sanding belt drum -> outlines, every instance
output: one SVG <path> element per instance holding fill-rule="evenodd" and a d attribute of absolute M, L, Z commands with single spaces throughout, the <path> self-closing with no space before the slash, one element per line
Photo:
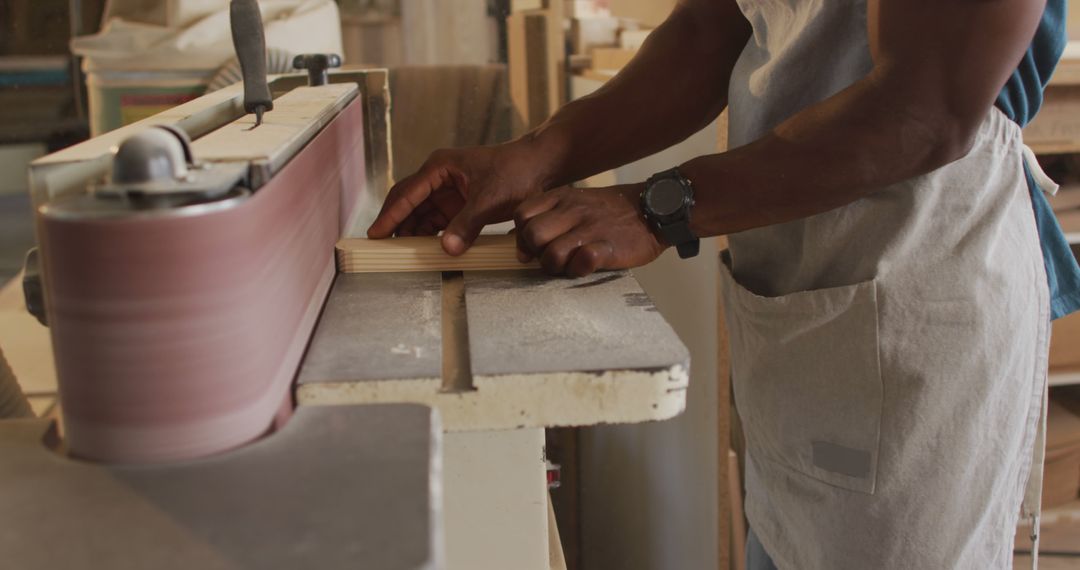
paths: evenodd
<path fill-rule="evenodd" d="M 236 447 L 269 432 L 277 416 L 292 409 L 291 384 L 335 273 L 334 244 L 342 234 L 364 180 L 362 106 L 355 99 L 258 191 L 235 190 L 215 200 L 166 208 L 138 208 L 122 200 L 111 204 L 89 194 L 46 204 L 37 212 L 47 313 L 55 353 L 67 443 L 73 455 L 116 463 L 165 462 L 203 456 Z"/>

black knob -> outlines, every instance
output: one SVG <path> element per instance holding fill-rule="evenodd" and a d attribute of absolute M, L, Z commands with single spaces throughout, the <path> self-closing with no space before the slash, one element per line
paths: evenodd
<path fill-rule="evenodd" d="M 294 69 L 306 69 L 308 72 L 309 86 L 320 86 L 329 84 L 328 69 L 333 68 L 339 68 L 342 64 L 342 60 L 340 56 L 336 54 L 307 54 L 296 56 L 293 62 Z"/>
<path fill-rule="evenodd" d="M 47 326 L 47 321 L 44 297 L 44 292 L 41 275 L 38 247 L 34 247 L 28 251 L 24 265 L 23 289 L 26 307 L 29 313 L 37 318 L 40 323 Z"/>

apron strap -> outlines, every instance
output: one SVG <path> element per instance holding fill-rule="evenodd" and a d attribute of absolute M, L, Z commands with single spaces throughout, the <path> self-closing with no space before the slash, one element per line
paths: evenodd
<path fill-rule="evenodd" d="M 1043 486 L 1045 451 L 1046 421 L 1048 401 L 1048 387 L 1044 386 L 1042 393 L 1041 409 L 1036 429 L 1036 436 L 1032 451 L 1032 463 L 1021 509 L 1021 516 L 1031 522 L 1032 559 L 1032 570 L 1037 570 L 1038 566 L 1040 531 L 1041 501 Z"/>
<path fill-rule="evenodd" d="M 1032 450 L 1032 463 L 1021 509 L 1021 516 L 1031 522 L 1032 560 L 1031 570 L 1037 570 L 1039 554 L 1041 505 L 1043 485 L 1045 454 L 1046 421 L 1048 402 L 1048 385 L 1044 382 L 1040 413 L 1036 428 L 1036 435 Z M 1028 145 L 1022 144 L 1023 158 L 1036 185 L 1049 196 L 1056 196 L 1060 186 L 1047 175 L 1039 163 L 1033 150 Z"/>
<path fill-rule="evenodd" d="M 1047 175 L 1037 160 L 1034 151 L 1024 143 L 1023 148 L 1023 156 L 1036 184 L 1041 190 L 1051 196 L 1055 196 L 1059 190 L 1060 186 Z"/>

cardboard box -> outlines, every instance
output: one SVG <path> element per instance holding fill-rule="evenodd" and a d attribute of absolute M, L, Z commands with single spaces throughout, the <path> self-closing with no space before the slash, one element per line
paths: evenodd
<path fill-rule="evenodd" d="M 622 69 L 636 54 L 636 50 L 626 50 L 619 48 L 605 48 L 599 47 L 592 50 L 592 68 L 595 70 L 601 70 L 616 71 Z"/>
<path fill-rule="evenodd" d="M 1066 18 L 1067 20 L 1067 32 L 1070 40 L 1080 41 L 1080 0 L 1069 0 Z"/>
<path fill-rule="evenodd" d="M 1073 85 L 1052 83 L 1046 91 L 1043 105 L 1034 119 L 1023 131 L 1024 141 L 1038 154 L 1048 154 L 1080 152 L 1080 85 Z"/>
<path fill-rule="evenodd" d="M 613 47 L 618 43 L 619 19 L 612 17 L 589 17 L 585 18 L 571 18 L 570 40 L 571 38 L 572 54 L 585 54 L 590 53 L 594 47 Z"/>
<path fill-rule="evenodd" d="M 1049 364 L 1050 370 L 1073 369 L 1080 369 L 1080 311 L 1054 321 L 1052 329 Z"/>
<path fill-rule="evenodd" d="M 1042 504 L 1044 509 L 1068 503 L 1080 496 L 1080 400 L 1075 389 L 1066 389 L 1052 391 L 1047 413 L 1046 456 L 1044 471 L 1044 484 Z"/>
<path fill-rule="evenodd" d="M 636 20 L 649 27 L 656 27 L 666 19 L 676 5 L 676 0 L 610 0 L 609 8 L 612 14 L 617 17 Z"/>

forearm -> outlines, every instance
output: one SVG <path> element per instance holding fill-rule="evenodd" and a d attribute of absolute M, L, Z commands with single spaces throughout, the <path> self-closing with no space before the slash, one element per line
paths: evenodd
<path fill-rule="evenodd" d="M 691 226 L 700 236 L 726 234 L 806 217 L 846 205 L 891 184 L 932 171 L 966 154 L 994 99 L 1030 41 L 1042 9 L 1038 2 L 1026 0 L 953 0 L 941 3 L 931 0 L 875 0 L 870 4 L 869 31 L 875 66 L 868 76 L 827 100 L 799 112 L 758 141 L 726 153 L 698 158 L 682 166 L 684 174 L 694 183 L 697 202 Z M 920 30 L 938 42 L 912 41 Z M 961 21 L 967 30 L 980 30 L 967 34 L 952 33 Z"/>
<path fill-rule="evenodd" d="M 696 203 L 691 226 L 699 236 L 727 234 L 806 217 L 843 206 L 888 185 L 932 171 L 965 154 L 973 131 L 970 126 L 960 126 L 953 117 L 928 115 L 913 107 L 904 94 L 890 90 L 888 85 L 870 76 L 825 102 L 802 111 L 754 143 L 721 154 L 699 157 L 683 165 L 680 170 L 694 183 Z"/>
<path fill-rule="evenodd" d="M 593 94 L 567 104 L 546 122 L 519 141 L 534 162 L 541 184 L 548 188 L 569 183 L 655 153 L 684 139 L 710 123 L 724 109 L 731 70 L 749 35 L 749 26 L 733 2 L 682 2 L 667 20 L 653 32 L 634 59 L 616 76 Z"/>

